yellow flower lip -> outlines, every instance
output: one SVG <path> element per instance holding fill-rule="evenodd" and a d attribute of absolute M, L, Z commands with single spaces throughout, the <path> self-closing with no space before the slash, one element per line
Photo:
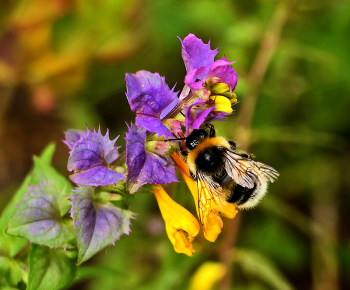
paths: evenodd
<path fill-rule="evenodd" d="M 211 194 L 207 188 L 202 189 L 204 190 L 203 197 L 199 197 L 198 189 L 197 181 L 193 180 L 190 176 L 189 169 L 187 165 L 183 159 L 175 152 L 170 156 L 179 170 L 186 183 L 190 190 L 194 199 L 196 206 L 197 213 L 200 218 L 200 220 L 204 233 L 205 238 L 209 241 L 215 242 L 218 236 L 221 232 L 223 226 L 223 222 L 220 216 L 220 214 L 228 218 L 234 218 L 238 211 L 235 208 L 234 204 L 228 202 L 215 195 Z M 205 201 L 207 197 L 210 197 L 210 203 L 203 203 L 203 198 Z M 203 205 L 199 208 L 199 201 Z"/>
<path fill-rule="evenodd" d="M 170 197 L 160 185 L 153 185 L 153 191 L 157 200 L 162 216 L 165 222 L 167 235 L 174 247 L 174 250 L 178 253 L 183 253 L 189 256 L 192 256 L 192 253 L 196 251 L 193 249 L 192 242 L 195 236 L 197 236 L 200 228 L 197 219 L 186 209 L 174 201 Z"/>
<path fill-rule="evenodd" d="M 216 107 L 214 111 L 221 111 L 227 113 L 232 113 L 233 111 L 232 106 L 231 108 L 232 103 L 231 102 L 227 97 L 219 95 L 211 95 L 210 98 L 211 99 L 215 101 L 215 107 Z"/>

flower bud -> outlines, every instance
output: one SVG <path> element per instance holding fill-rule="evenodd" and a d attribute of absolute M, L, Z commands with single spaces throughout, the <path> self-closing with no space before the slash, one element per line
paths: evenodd
<path fill-rule="evenodd" d="M 211 91 L 213 95 L 221 95 L 226 97 L 231 100 L 231 103 L 235 103 L 237 102 L 237 98 L 236 94 L 231 92 L 230 86 L 226 83 L 219 83 L 214 86 L 213 86 Z"/>
<path fill-rule="evenodd" d="M 219 77 L 212 77 L 205 80 L 205 85 L 204 85 L 205 87 L 208 86 L 212 87 L 213 86 L 217 85 L 221 80 L 221 78 Z"/>
<path fill-rule="evenodd" d="M 209 95 L 210 97 L 211 91 L 209 89 L 203 88 L 203 89 L 196 91 L 195 92 L 195 93 L 200 99 L 205 101 L 209 100 Z M 193 99 L 192 104 L 195 101 L 197 100 L 195 99 Z M 191 103 L 188 103 L 189 106 Z"/>
<path fill-rule="evenodd" d="M 158 141 L 149 141 L 145 143 L 146 151 L 151 152 L 155 152 L 161 155 L 168 155 L 172 154 L 174 150 L 172 142 Z"/>
<path fill-rule="evenodd" d="M 217 94 L 221 94 L 228 93 L 230 92 L 230 88 L 228 84 L 224 83 L 219 83 L 217 84 L 212 87 L 212 93 Z"/>
<path fill-rule="evenodd" d="M 234 93 L 232 93 L 232 98 L 230 100 L 232 104 L 236 103 L 237 101 L 237 95 Z"/>

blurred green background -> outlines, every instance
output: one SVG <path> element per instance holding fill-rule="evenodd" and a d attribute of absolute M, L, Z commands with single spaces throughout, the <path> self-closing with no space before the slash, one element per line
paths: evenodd
<path fill-rule="evenodd" d="M 115 247 L 109 247 L 81 266 L 78 279 L 70 289 L 108 290 L 117 289 L 304 289 L 325 290 L 350 289 L 350 156 L 349 152 L 350 112 L 350 1 L 280 1 L 274 0 L 231 1 L 199 0 L 129 0 L 31 0 L 1 1 L 0 19 L 0 211 L 4 208 L 32 165 L 32 154 L 38 155 L 50 141 L 58 143 L 53 165 L 65 176 L 68 150 L 62 142 L 64 129 L 73 128 L 85 129 L 86 124 L 91 128 L 101 123 L 103 133 L 108 127 L 112 138 L 120 134 L 117 145 L 123 145 L 127 122 L 135 120 L 125 97 L 125 74 L 143 70 L 161 73 L 170 87 L 182 90 L 185 73 L 179 39 L 193 33 L 207 43 L 210 37 L 212 49 L 220 46 L 219 57 L 227 56 L 238 73 L 237 95 L 240 103 L 235 106 L 236 113 L 225 123 L 215 124 L 219 134 L 238 141 L 261 161 L 275 167 L 280 173 L 279 181 L 271 185 L 268 194 L 256 209 L 240 213 L 234 220 L 224 220 L 224 230 L 215 243 L 205 241 L 202 231 L 193 243 L 196 251 L 193 257 L 175 253 L 166 235 L 163 222 L 154 195 L 147 193 L 136 194 L 130 209 L 137 213 L 130 236 L 123 236 Z M 176 201 L 195 212 L 192 198 L 184 183 L 166 187 Z M 218 281 L 212 286 L 208 281 L 206 288 L 195 282 L 211 275 Z M 221 268 L 202 267 L 216 261 Z"/>

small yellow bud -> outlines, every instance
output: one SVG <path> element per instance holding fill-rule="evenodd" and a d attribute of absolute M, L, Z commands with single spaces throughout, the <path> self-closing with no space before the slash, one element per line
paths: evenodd
<path fill-rule="evenodd" d="M 234 93 L 232 93 L 232 99 L 230 99 L 230 100 L 232 104 L 237 102 L 238 100 L 237 99 L 237 95 Z"/>
<path fill-rule="evenodd" d="M 230 88 L 228 84 L 224 83 L 219 83 L 215 85 L 212 88 L 212 93 L 217 94 L 221 94 L 225 93 L 230 92 Z"/>

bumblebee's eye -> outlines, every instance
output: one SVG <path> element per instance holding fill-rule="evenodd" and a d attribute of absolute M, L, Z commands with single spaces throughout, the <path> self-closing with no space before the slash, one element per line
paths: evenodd
<path fill-rule="evenodd" d="M 206 134 L 205 130 L 198 129 L 194 129 L 190 135 L 186 138 L 186 145 L 189 150 L 193 150 L 196 147 L 207 137 L 207 132 Z"/>

